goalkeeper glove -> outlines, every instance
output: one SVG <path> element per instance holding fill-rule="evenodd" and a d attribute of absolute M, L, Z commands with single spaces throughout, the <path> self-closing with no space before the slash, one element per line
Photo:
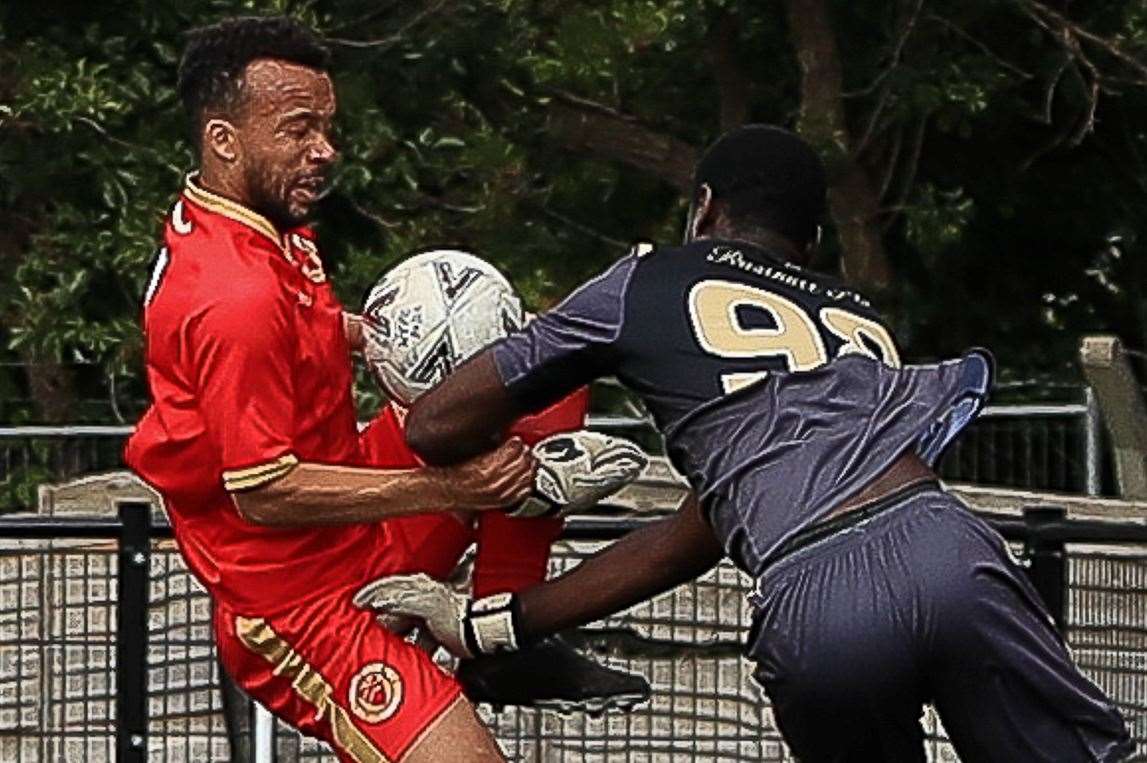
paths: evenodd
<path fill-rule="evenodd" d="M 648 457 L 639 447 L 627 440 L 584 430 L 556 434 L 537 443 L 532 450 L 538 465 L 534 495 L 508 513 L 513 517 L 560 516 L 588 509 L 634 480 L 648 464 Z"/>
<path fill-rule="evenodd" d="M 352 602 L 358 607 L 375 610 L 383 624 L 411 618 L 421 621 L 434 639 L 454 655 L 461 658 L 516 650 L 520 647 L 518 603 L 512 593 L 501 593 L 474 600 L 457 593 L 445 584 L 421 573 L 410 575 L 398 575 L 380 578 L 366 585 L 355 594 Z"/>

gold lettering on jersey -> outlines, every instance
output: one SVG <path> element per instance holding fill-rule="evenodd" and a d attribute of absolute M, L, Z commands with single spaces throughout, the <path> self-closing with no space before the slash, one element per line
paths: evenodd
<path fill-rule="evenodd" d="M 819 317 L 825 327 L 845 342 L 837 352 L 838 356 L 853 353 L 859 353 L 873 358 L 895 368 L 899 368 L 901 363 L 894 341 L 886 329 L 878 322 L 837 307 L 825 307 L 820 310 Z M 874 353 L 865 339 L 879 349 L 879 356 Z"/>
<path fill-rule="evenodd" d="M 785 263 L 783 267 L 776 267 L 749 259 L 740 249 L 727 246 L 714 246 L 706 256 L 708 262 L 726 266 L 767 279 L 785 286 L 811 294 L 822 294 L 837 302 L 851 302 L 871 309 L 871 303 L 860 294 L 847 289 L 830 287 L 826 288 L 812 278 L 812 275 L 793 263 Z"/>
<path fill-rule="evenodd" d="M 311 240 L 297 233 L 291 235 L 290 239 L 292 246 L 304 255 L 304 260 L 300 267 L 300 271 L 310 280 L 316 283 L 322 283 L 326 281 L 326 277 L 322 262 L 316 244 Z"/>
<path fill-rule="evenodd" d="M 792 371 L 810 370 L 824 364 L 828 357 L 818 329 L 810 316 L 797 304 L 778 294 L 744 284 L 720 280 L 707 280 L 697 284 L 689 291 L 688 304 L 694 334 L 703 349 L 719 357 L 744 359 L 774 356 L 783 357 Z M 741 325 L 736 315 L 738 307 L 753 307 L 767 312 L 776 324 L 775 328 L 746 328 Z"/>

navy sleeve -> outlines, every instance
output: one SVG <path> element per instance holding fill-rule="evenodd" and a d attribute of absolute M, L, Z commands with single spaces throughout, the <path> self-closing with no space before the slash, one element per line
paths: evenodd
<path fill-rule="evenodd" d="M 621 332 L 625 311 L 625 300 L 629 282 L 638 261 L 632 254 L 620 260 L 603 273 L 583 284 L 558 306 L 534 319 L 522 330 L 502 340 L 492 348 L 495 362 L 504 384 L 514 398 L 526 408 L 532 410 L 548 405 L 598 377 L 611 374 L 616 358 L 613 347 Z"/>

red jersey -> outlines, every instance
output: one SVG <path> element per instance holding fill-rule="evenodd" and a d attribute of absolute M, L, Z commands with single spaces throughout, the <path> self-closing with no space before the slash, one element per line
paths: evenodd
<path fill-rule="evenodd" d="M 292 599 L 336 586 L 349 567 L 344 563 L 353 549 L 368 555 L 381 538 L 378 524 L 299 528 L 271 528 L 253 525 L 238 514 L 232 492 L 255 488 L 281 477 L 300 461 L 334 464 L 359 464 L 349 350 L 342 323 L 342 309 L 325 276 L 311 233 L 305 227 L 280 234 L 268 220 L 236 203 L 203 190 L 191 178 L 165 224 L 164 242 L 145 297 L 143 318 L 148 379 L 153 401 L 125 448 L 126 463 L 162 494 L 181 550 L 191 570 L 216 598 L 236 611 L 269 612 L 293 604 Z"/>

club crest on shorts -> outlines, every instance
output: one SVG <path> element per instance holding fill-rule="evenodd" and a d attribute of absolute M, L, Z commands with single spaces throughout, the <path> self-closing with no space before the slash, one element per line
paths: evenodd
<path fill-rule="evenodd" d="M 379 723 L 392 717 L 397 711 L 403 699 L 403 686 L 401 677 L 391 666 L 382 662 L 374 662 L 366 665 L 352 678 L 348 694 L 349 706 L 354 715 L 368 723 Z"/>

